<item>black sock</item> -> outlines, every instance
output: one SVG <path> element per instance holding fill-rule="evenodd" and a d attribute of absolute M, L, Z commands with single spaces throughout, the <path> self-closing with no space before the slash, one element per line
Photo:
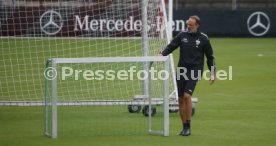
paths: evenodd
<path fill-rule="evenodd" d="M 187 124 L 187 128 L 190 128 L 190 123 L 185 123 Z"/>
<path fill-rule="evenodd" d="M 186 120 L 186 127 L 189 128 L 190 128 L 190 120 Z"/>
<path fill-rule="evenodd" d="M 183 122 L 183 129 L 184 131 L 185 127 L 187 127 L 185 122 L 184 124 Z"/>
<path fill-rule="evenodd" d="M 190 120 L 185 120 L 187 121 L 183 123 L 183 130 L 186 128 L 190 128 Z"/>

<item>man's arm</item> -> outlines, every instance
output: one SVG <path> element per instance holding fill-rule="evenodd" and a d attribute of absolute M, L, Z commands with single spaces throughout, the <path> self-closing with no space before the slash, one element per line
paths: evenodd
<path fill-rule="evenodd" d="M 166 56 L 173 52 L 174 50 L 180 46 L 181 40 L 181 32 L 166 46 L 161 52 L 160 50 L 160 54 L 163 54 L 161 55 Z"/>
<path fill-rule="evenodd" d="M 206 58 L 207 58 L 207 64 L 208 68 L 211 72 L 210 84 L 213 84 L 215 80 L 215 75 L 216 69 L 215 64 L 215 60 L 212 47 L 208 38 L 206 45 L 205 46 L 205 50 L 204 50 Z"/>

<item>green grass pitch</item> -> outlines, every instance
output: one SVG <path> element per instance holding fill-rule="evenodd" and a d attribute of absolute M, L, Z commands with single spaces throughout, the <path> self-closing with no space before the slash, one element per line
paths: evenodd
<path fill-rule="evenodd" d="M 221 69 L 228 70 L 228 66 L 233 66 L 233 81 L 218 81 L 212 86 L 208 85 L 208 82 L 203 80 L 198 83 L 194 96 L 199 98 L 199 102 L 196 106 L 196 113 L 192 120 L 192 135 L 188 137 L 175 136 L 181 128 L 180 120 L 178 113 L 170 114 L 170 137 L 151 136 L 144 131 L 133 131 L 130 129 L 122 129 L 127 125 L 123 119 L 130 119 L 133 121 L 132 126 L 136 124 L 135 121 L 140 121 L 144 117 L 140 114 L 130 114 L 126 111 L 121 113 L 113 113 L 116 118 L 108 124 L 114 123 L 114 129 L 118 130 L 117 134 L 113 135 L 109 135 L 105 133 L 113 129 L 104 129 L 107 131 L 100 131 L 98 135 L 87 132 L 83 126 L 83 135 L 71 136 L 70 132 L 66 131 L 66 127 L 79 124 L 74 121 L 60 123 L 64 127 L 65 131 L 61 131 L 64 136 L 57 139 L 52 139 L 48 138 L 43 135 L 44 123 L 44 107 L 0 107 L 0 145 L 7 146 L 11 145 L 14 146 L 67 145 L 86 145 L 93 146 L 102 145 L 106 146 L 110 145 L 125 146 L 158 146 L 162 145 L 171 146 L 186 145 L 190 146 L 197 145 L 223 146 L 244 145 L 252 146 L 256 145 L 275 145 L 276 141 L 276 103 L 275 96 L 276 82 L 275 78 L 276 70 L 276 43 L 275 38 L 210 38 L 211 42 L 213 46 L 215 53 L 217 69 Z M 95 118 L 87 116 L 91 111 L 88 107 L 84 107 L 81 114 L 75 116 L 86 117 L 85 121 L 93 121 Z M 0 52 L 1 60 L 5 59 L 9 59 L 5 54 L 5 43 L 1 41 Z M 37 95 L 35 91 L 30 92 L 18 89 L 13 90 L 20 90 L 20 95 L 16 96 L 15 100 L 23 97 L 19 96 L 26 93 Z M 18 56 L 15 51 L 13 55 L 13 60 L 19 59 L 18 62 L 23 61 L 21 57 L 30 58 L 34 58 L 31 56 Z M 1 100 L 7 99 L 8 95 L 2 87 Z M 41 58 L 42 63 L 33 64 L 39 71 L 44 62 L 44 58 Z M 5 73 L 0 70 L 1 81 L 6 80 Z M 176 64 L 178 59 L 178 50 L 174 54 Z M 69 119 L 72 114 L 64 114 L 64 119 Z M 32 83 L 28 88 L 35 88 L 36 83 Z M 90 127 L 97 129 L 97 123 Z M 86 55 L 84 50 L 79 50 L 84 55 Z M 23 84 L 28 84 L 28 81 L 22 81 Z M 41 99 L 41 97 L 33 97 L 33 99 Z M 147 123 L 138 123 L 146 126 L 146 130 Z M 9 91 L 9 95 L 16 94 Z M 22 46 L 22 42 L 17 42 Z M 14 49 L 9 49 L 10 53 Z M 20 71 L 15 68 L 15 72 Z M 8 76 L 8 80 L 13 78 Z M 119 108 L 118 111 L 124 111 Z M 41 55 L 45 55 L 43 51 Z M 0 40 L 5 42 L 5 39 Z M 60 109 L 66 111 L 66 109 Z"/>

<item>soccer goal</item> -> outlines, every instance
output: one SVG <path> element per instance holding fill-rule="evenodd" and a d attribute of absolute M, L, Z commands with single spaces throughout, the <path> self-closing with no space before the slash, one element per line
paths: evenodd
<path fill-rule="evenodd" d="M 88 133 L 103 134 L 115 134 L 121 131 L 129 133 L 142 132 L 146 132 L 146 127 L 140 127 L 142 123 L 148 122 L 147 126 L 149 134 L 156 134 L 165 136 L 169 136 L 169 87 L 170 71 L 169 57 L 103 57 L 101 58 L 56 58 L 49 60 L 47 64 L 48 72 L 46 76 L 45 97 L 45 134 L 53 138 L 57 138 L 59 131 L 65 131 L 71 129 L 62 125 L 65 123 L 75 125 L 75 127 L 83 128 L 82 131 L 91 131 Z M 125 114 L 129 114 L 126 110 L 127 105 L 148 107 L 142 112 L 148 112 L 148 119 L 136 117 L 133 119 Z M 144 95 L 144 99 L 134 100 L 130 97 L 134 95 Z M 159 114 L 153 118 L 153 109 L 158 105 Z M 149 83 L 145 92 L 143 86 L 144 80 Z M 67 119 L 63 117 L 69 114 L 71 117 Z M 75 128 L 71 133 L 77 133 Z M 150 67 L 145 71 L 145 66 Z M 98 132 L 99 127 L 103 128 Z M 71 132 L 67 131 L 65 134 Z M 86 118 L 92 118 L 89 120 Z M 112 121 L 106 121 L 107 119 Z"/>

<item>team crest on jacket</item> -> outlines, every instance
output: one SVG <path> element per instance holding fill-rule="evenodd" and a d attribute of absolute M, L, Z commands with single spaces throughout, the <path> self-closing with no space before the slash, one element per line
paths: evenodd
<path fill-rule="evenodd" d="M 200 40 L 198 38 L 196 41 L 196 46 L 197 48 L 200 43 Z"/>

